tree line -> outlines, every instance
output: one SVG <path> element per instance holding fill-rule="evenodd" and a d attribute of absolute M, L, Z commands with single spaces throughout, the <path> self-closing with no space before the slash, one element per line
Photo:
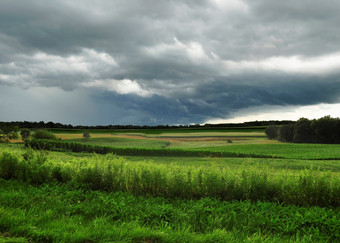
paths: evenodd
<path fill-rule="evenodd" d="M 330 116 L 326 116 L 321 118 L 317 119 L 310 120 L 306 118 L 300 118 L 296 123 L 292 124 L 285 124 L 280 126 L 276 125 L 269 125 L 265 131 L 268 139 L 276 139 L 282 142 L 305 143 L 312 143 L 335 144 L 340 144 L 340 118 L 331 118 Z"/>
<path fill-rule="evenodd" d="M 285 120 L 279 121 L 275 121 L 253 121 L 241 123 L 230 123 L 210 124 L 208 123 L 203 125 L 201 124 L 179 125 L 154 125 L 156 126 L 145 125 L 141 126 L 137 125 L 100 125 L 94 126 L 76 125 L 57 123 L 51 121 L 47 122 L 41 121 L 37 122 L 27 121 L 18 121 L 4 122 L 0 122 L 0 127 L 11 127 L 15 126 L 21 129 L 25 128 L 30 129 L 91 129 L 163 129 L 194 128 L 192 129 L 199 128 L 208 128 L 206 129 L 215 128 L 224 128 L 251 127 L 266 126 L 275 124 L 278 125 L 289 124 L 293 124 L 294 121 Z"/>

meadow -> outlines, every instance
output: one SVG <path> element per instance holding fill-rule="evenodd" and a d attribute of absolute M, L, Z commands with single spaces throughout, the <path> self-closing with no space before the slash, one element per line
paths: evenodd
<path fill-rule="evenodd" d="M 66 145 L 60 148 L 51 146 L 49 151 L 25 148 L 23 144 L 0 144 L 0 241 L 18 242 L 164 242 L 340 242 L 340 145 L 281 143 L 266 139 L 263 128 L 239 129 L 171 130 L 138 131 L 134 130 L 111 130 L 91 131 L 91 139 L 82 139 L 82 131 L 62 130 L 52 130 Z M 115 154 L 111 152 L 101 154 L 89 153 L 83 151 L 71 152 L 71 144 L 80 144 L 88 146 L 79 148 L 114 148 Z"/>

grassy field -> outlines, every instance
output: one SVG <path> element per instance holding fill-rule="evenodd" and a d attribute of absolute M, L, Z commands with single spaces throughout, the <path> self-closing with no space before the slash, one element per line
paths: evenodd
<path fill-rule="evenodd" d="M 252 154 L 273 155 L 283 158 L 231 158 L 227 157 L 131 156 L 100 155 L 83 153 L 26 150 L 22 144 L 0 144 L 0 238 L 0 242 L 185 242 L 340 242 L 340 145 L 306 144 L 285 144 L 267 140 L 264 136 L 263 129 L 241 129 L 207 130 L 201 131 L 193 130 L 119 131 L 107 130 L 91 132 L 91 139 L 83 139 L 81 130 L 75 132 L 62 130 L 56 132 L 57 136 L 66 141 L 93 145 L 110 146 L 121 148 L 138 148 L 176 150 L 198 150 Z"/>

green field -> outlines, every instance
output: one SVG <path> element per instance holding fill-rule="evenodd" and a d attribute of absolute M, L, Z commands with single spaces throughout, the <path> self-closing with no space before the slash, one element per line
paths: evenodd
<path fill-rule="evenodd" d="M 340 242 L 340 145 L 308 144 L 293 144 L 267 140 L 262 129 L 237 129 L 173 130 L 121 131 L 107 130 L 91 132 L 91 139 L 82 139 L 82 131 L 63 130 L 53 131 L 65 141 L 82 143 L 94 146 L 109 146 L 119 148 L 156 150 L 226 152 L 254 155 L 274 156 L 279 158 L 252 158 L 201 156 L 158 156 L 142 155 L 134 156 L 98 155 L 91 153 L 82 153 L 28 150 L 21 144 L 0 144 L 0 241 L 11 242 L 195 242 Z"/>

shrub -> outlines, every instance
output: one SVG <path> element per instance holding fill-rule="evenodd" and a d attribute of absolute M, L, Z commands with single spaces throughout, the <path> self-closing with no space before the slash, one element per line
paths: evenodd
<path fill-rule="evenodd" d="M 12 139 L 18 139 L 19 137 L 18 133 L 19 129 L 19 127 L 12 125 L 1 125 L 0 128 L 0 140 L 5 140 L 3 141 L 8 142 Z"/>
<path fill-rule="evenodd" d="M 42 139 L 55 140 L 57 139 L 55 135 L 54 134 L 49 132 L 46 130 L 37 130 L 37 132 L 36 130 L 32 136 L 35 139 Z"/>
<path fill-rule="evenodd" d="M 20 161 L 19 157 L 14 154 L 7 152 L 3 152 L 3 153 L 0 158 L 0 177 L 7 180 L 14 178 L 17 178 L 17 174 L 19 170 L 19 165 Z"/>
<path fill-rule="evenodd" d="M 87 130 L 83 132 L 83 138 L 88 139 L 91 137 L 89 130 Z"/>
<path fill-rule="evenodd" d="M 25 140 L 30 138 L 31 134 L 30 130 L 26 129 L 22 129 L 20 133 L 20 134 L 22 138 L 22 140 L 24 140 L 25 142 Z"/>

